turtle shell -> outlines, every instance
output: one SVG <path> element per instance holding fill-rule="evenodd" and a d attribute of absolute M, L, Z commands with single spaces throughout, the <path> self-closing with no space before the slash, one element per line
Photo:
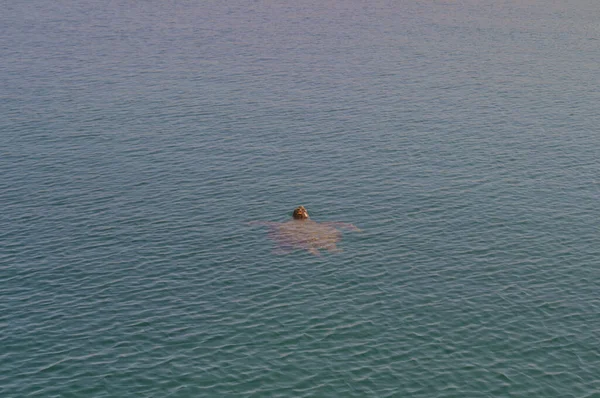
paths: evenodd
<path fill-rule="evenodd" d="M 331 252 L 341 251 L 337 247 L 337 243 L 341 238 L 341 228 L 356 231 L 360 230 L 351 224 L 336 222 L 325 222 L 321 223 L 308 219 L 294 219 L 283 223 L 269 222 L 256 222 L 252 224 L 267 225 L 270 230 L 268 235 L 278 246 L 277 253 L 288 253 L 296 249 L 305 250 L 314 255 L 320 255 L 320 250 L 327 250 Z"/>

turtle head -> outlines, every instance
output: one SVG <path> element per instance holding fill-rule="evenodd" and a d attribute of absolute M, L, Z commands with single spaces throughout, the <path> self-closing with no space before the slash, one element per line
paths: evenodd
<path fill-rule="evenodd" d="M 302 206 L 298 206 L 293 212 L 293 219 L 298 220 L 304 220 L 309 218 L 309 216 L 307 210 Z"/>

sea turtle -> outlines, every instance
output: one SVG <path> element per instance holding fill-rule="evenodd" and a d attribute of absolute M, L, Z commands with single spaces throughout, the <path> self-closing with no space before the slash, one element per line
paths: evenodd
<path fill-rule="evenodd" d="M 315 255 L 320 255 L 320 249 L 326 249 L 331 252 L 340 251 L 336 246 L 341 236 L 340 228 L 355 231 L 360 231 L 357 227 L 351 224 L 336 222 L 325 222 L 319 223 L 310 219 L 307 211 L 303 206 L 299 206 L 292 212 L 292 220 L 283 223 L 271 222 L 252 222 L 251 224 L 268 226 L 270 228 L 269 237 L 277 243 L 280 249 L 276 252 L 287 253 L 295 249 L 303 249 Z"/>

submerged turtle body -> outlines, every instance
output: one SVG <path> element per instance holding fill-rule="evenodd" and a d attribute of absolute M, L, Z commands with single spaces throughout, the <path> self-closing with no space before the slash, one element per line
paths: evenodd
<path fill-rule="evenodd" d="M 324 249 L 331 252 L 340 251 L 335 244 L 340 240 L 341 236 L 340 228 L 358 231 L 360 230 L 352 224 L 333 222 L 329 222 L 319 223 L 309 219 L 308 213 L 304 207 L 300 206 L 294 210 L 292 220 L 282 223 L 269 222 L 260 224 L 265 225 L 270 227 L 269 237 L 278 244 L 281 252 L 289 252 L 295 249 L 300 249 L 305 250 L 315 255 L 320 255 L 320 250 Z"/>

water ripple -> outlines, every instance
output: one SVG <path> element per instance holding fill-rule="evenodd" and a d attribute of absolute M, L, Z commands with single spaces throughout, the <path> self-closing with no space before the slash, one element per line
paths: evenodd
<path fill-rule="evenodd" d="M 1 65 L 0 166 L 0 396 L 173 397 L 399 397 L 511 396 L 590 397 L 598 394 L 599 273 L 598 145 L 597 76 L 599 7 L 593 2 L 578 0 L 573 4 L 465 2 L 335 3 L 272 4 L 231 2 L 21 2 L 7 5 L 0 16 Z M 302 203 L 316 220 L 352 222 L 364 232 L 345 235 L 338 253 L 315 257 L 299 252 L 276 256 L 266 234 L 246 225 L 251 220 L 283 221 Z"/>

